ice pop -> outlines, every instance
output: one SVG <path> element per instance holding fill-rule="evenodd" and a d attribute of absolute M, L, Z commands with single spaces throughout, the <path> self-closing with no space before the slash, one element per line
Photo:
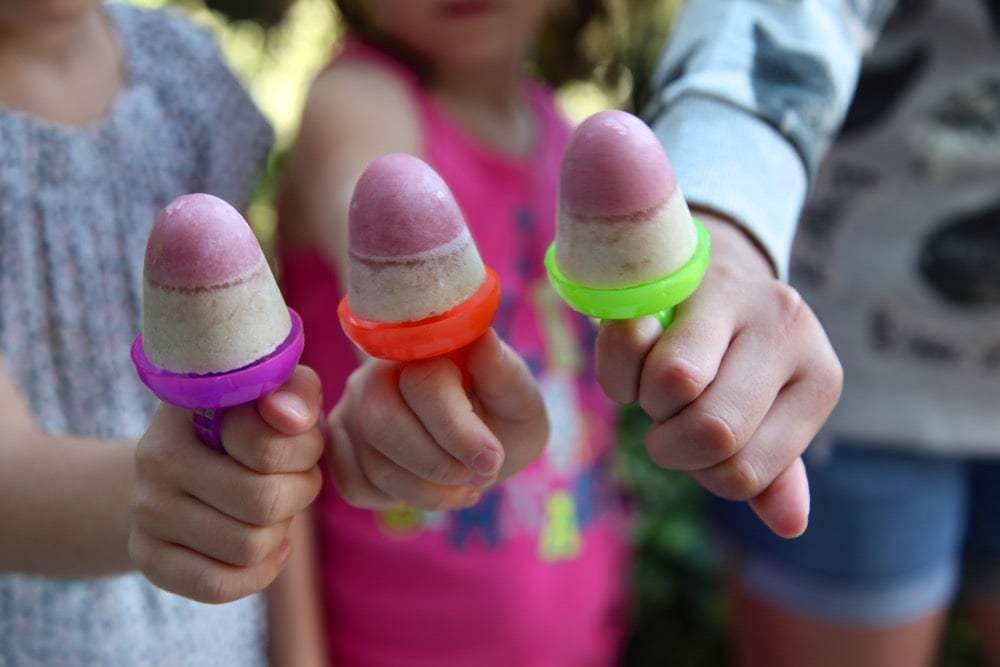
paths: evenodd
<path fill-rule="evenodd" d="M 703 226 L 692 217 L 668 159 L 654 133 L 643 121 L 624 111 L 608 110 L 589 116 L 573 132 L 562 160 L 556 240 L 546 255 L 546 265 L 552 285 L 571 307 L 588 315 L 604 319 L 626 319 L 654 314 L 666 325 L 672 318 L 673 307 L 688 297 L 697 287 L 709 261 L 709 238 Z"/>
<path fill-rule="evenodd" d="M 142 312 L 142 331 L 132 345 L 132 358 L 141 380 L 164 402 L 197 411 L 195 421 L 206 444 L 221 448 L 217 432 L 222 409 L 254 400 L 283 383 L 297 364 L 304 343 L 300 318 L 286 306 L 254 233 L 239 212 L 219 197 L 198 193 L 179 197 L 165 207 L 158 216 L 147 239 L 144 263 Z"/>
<path fill-rule="evenodd" d="M 346 334 L 367 353 L 378 358 L 407 361 L 450 354 L 472 342 L 488 330 L 500 299 L 497 275 L 483 263 L 460 210 L 449 188 L 431 167 L 415 156 L 395 152 L 381 157 L 369 164 L 354 189 L 348 217 L 349 257 L 347 293 L 337 309 Z"/>

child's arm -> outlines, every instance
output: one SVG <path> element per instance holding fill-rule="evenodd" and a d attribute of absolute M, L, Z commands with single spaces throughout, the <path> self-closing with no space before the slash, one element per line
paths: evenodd
<path fill-rule="evenodd" d="M 396 81 L 388 78 L 382 71 L 362 64 L 338 63 L 324 71 L 313 83 L 302 116 L 298 138 L 292 149 L 281 193 L 282 214 L 277 232 L 281 243 L 288 246 L 305 245 L 319 249 L 339 276 L 341 285 L 346 286 L 348 212 L 354 188 L 363 171 L 377 158 L 388 153 L 401 152 L 420 156 L 421 140 L 414 107 L 407 91 Z"/>
<path fill-rule="evenodd" d="M 272 667 L 330 667 L 326 639 L 321 585 L 313 509 L 309 507 L 295 518 L 289 531 L 289 536 L 294 546 L 288 565 L 267 590 L 269 651 Z"/>
<path fill-rule="evenodd" d="M 309 369 L 300 365 L 284 385 L 256 402 L 227 409 L 220 430 L 227 454 L 221 454 L 202 444 L 191 427 L 191 413 L 165 404 L 159 408 L 135 453 L 136 476 L 132 502 L 133 521 L 128 550 L 134 562 L 153 583 L 167 590 L 200 601 L 218 603 L 237 599 L 266 588 L 284 567 L 293 547 L 288 536 L 291 520 L 316 498 L 321 481 L 317 463 L 323 451 L 323 439 L 317 424 L 320 412 L 320 388 L 317 376 Z"/>
<path fill-rule="evenodd" d="M 37 426 L 25 399 L 16 386 L 0 356 L 0 521 L 0 570 L 55 577 L 78 578 L 116 574 L 133 569 L 126 548 L 130 517 L 128 509 L 132 483 L 134 442 L 108 441 L 44 433 Z"/>
<path fill-rule="evenodd" d="M 520 469 L 536 458 L 544 445 L 548 425 L 537 387 L 518 356 L 490 335 L 479 348 L 485 353 L 480 378 L 469 396 L 463 389 L 458 369 L 449 360 L 435 360 L 409 364 L 396 382 L 396 364 L 369 359 L 355 374 L 330 419 L 330 467 L 340 491 L 348 501 L 360 506 L 377 507 L 407 502 L 423 508 L 467 506 L 493 479 Z M 343 279 L 347 262 L 347 223 L 349 204 L 356 181 L 373 160 L 387 153 L 402 152 L 420 156 L 421 135 L 410 93 L 380 69 L 346 61 L 326 70 L 314 83 L 303 116 L 299 138 L 294 149 L 282 203 L 294 214 L 282 217 L 279 235 L 286 244 L 303 243 L 320 248 Z M 487 391 L 506 392 L 519 412 L 504 412 L 503 395 L 493 398 Z M 483 451 L 483 474 L 473 478 L 469 465 Z M 426 431 L 430 421 L 441 425 L 445 433 Z M 491 412 L 474 412 L 486 405 Z"/>
<path fill-rule="evenodd" d="M 644 113 L 668 153 L 688 202 L 700 212 L 712 235 L 712 260 L 699 291 L 677 311 L 677 319 L 662 336 L 656 322 L 640 321 L 605 327 L 598 345 L 603 385 L 618 400 L 637 400 L 655 422 L 646 442 L 654 460 L 666 467 L 688 470 L 710 490 L 730 498 L 748 499 L 764 521 L 779 535 L 797 535 L 805 526 L 809 498 L 799 455 L 827 417 L 840 394 L 843 374 L 819 322 L 793 289 L 779 282 L 787 277 L 791 243 L 811 179 L 842 122 L 854 92 L 861 59 L 897 3 L 889 0 L 862 3 L 839 1 L 786 3 L 779 12 L 767 3 L 726 0 L 690 0 L 683 4 L 652 81 L 653 96 Z"/>
<path fill-rule="evenodd" d="M 323 444 L 317 428 L 319 385 L 301 370 L 283 395 L 273 395 L 259 401 L 260 414 L 251 406 L 227 416 L 223 434 L 233 458 L 212 452 L 195 437 L 190 413 L 163 405 L 138 445 L 127 441 L 105 441 L 44 433 L 37 427 L 24 400 L 0 360 L 0 512 L 0 570 L 64 578 L 95 577 L 131 571 L 138 565 L 156 584 L 190 597 L 218 602 L 261 589 L 277 574 L 288 518 L 310 502 L 319 488 L 318 460 Z M 243 566 L 235 567 L 201 556 L 200 551 Z M 249 526 L 226 516 L 227 511 L 257 525 Z M 279 473 L 264 476 L 255 470 Z M 241 530 L 225 530 L 236 523 Z"/>

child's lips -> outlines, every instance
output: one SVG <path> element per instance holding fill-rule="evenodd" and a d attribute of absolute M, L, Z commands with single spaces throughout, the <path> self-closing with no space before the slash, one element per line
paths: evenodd
<path fill-rule="evenodd" d="M 445 17 L 454 18 L 463 18 L 477 16 L 494 11 L 497 3 L 493 0 L 453 0 L 455 1 L 445 3 L 441 8 L 441 12 Z"/>

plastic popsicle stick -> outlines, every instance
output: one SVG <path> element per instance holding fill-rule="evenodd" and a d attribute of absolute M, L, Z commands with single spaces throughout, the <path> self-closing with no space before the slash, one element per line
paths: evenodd
<path fill-rule="evenodd" d="M 558 294 L 575 310 L 583 314 L 603 320 L 622 320 L 654 315 L 666 329 L 673 321 L 675 307 L 685 300 L 697 289 L 710 261 L 710 239 L 707 230 L 699 220 L 693 219 L 697 232 L 697 246 L 691 258 L 680 268 L 660 279 L 630 287 L 611 289 L 597 289 L 580 285 L 566 278 L 559 269 L 556 260 L 556 243 L 551 244 L 545 256 L 545 264 L 551 283 Z"/>

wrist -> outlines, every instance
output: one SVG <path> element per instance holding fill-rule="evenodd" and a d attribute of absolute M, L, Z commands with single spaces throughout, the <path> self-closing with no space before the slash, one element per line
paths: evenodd
<path fill-rule="evenodd" d="M 778 275 L 774 261 L 760 243 L 742 227 L 731 219 L 710 210 L 692 207 L 692 214 L 700 220 L 708 230 L 712 241 L 712 261 L 738 265 L 744 270 L 761 273 L 774 277 Z"/>

